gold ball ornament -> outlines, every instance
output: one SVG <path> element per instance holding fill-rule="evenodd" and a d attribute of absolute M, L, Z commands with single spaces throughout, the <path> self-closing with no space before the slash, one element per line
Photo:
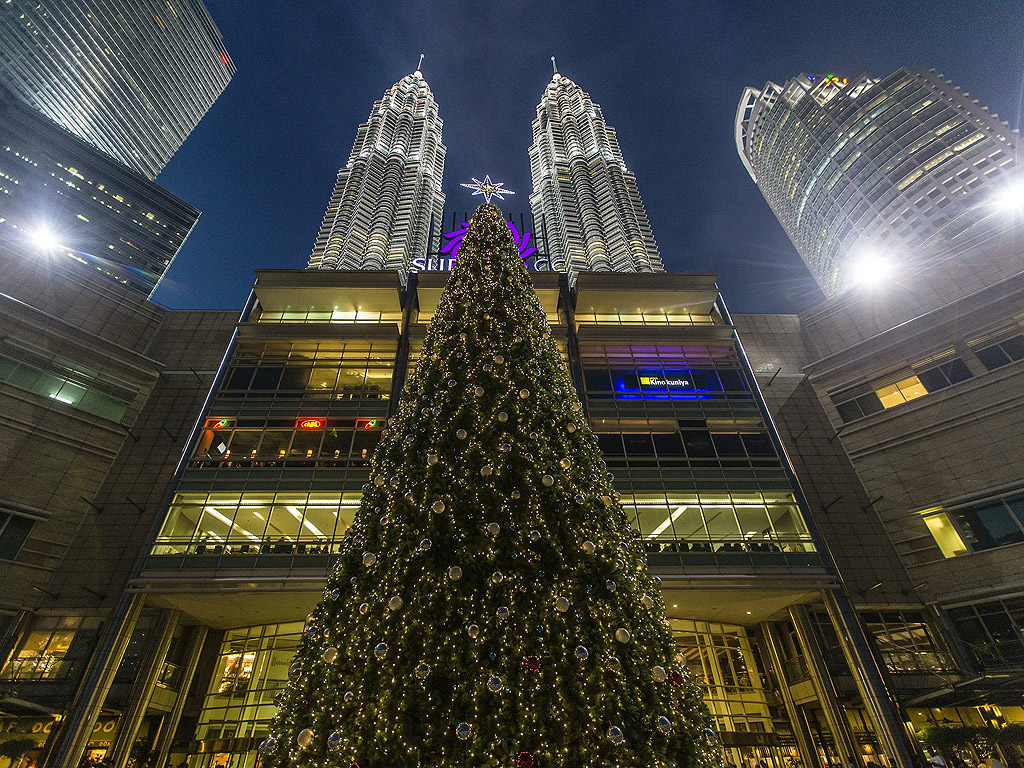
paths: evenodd
<path fill-rule="evenodd" d="M 394 611 L 398 611 L 403 607 L 404 603 L 403 599 L 399 596 L 394 596 L 389 600 L 388 605 L 389 610 Z"/>
<path fill-rule="evenodd" d="M 582 547 L 585 554 L 590 555 L 595 554 L 596 550 L 596 545 L 591 541 L 588 540 L 583 542 Z"/>
<path fill-rule="evenodd" d="M 329 663 L 333 663 L 337 659 L 338 655 L 338 649 L 332 646 L 327 648 L 323 651 L 322 656 L 323 661 Z"/>
<path fill-rule="evenodd" d="M 556 599 L 555 603 L 555 607 L 557 611 L 564 613 L 568 611 L 570 606 L 570 602 L 565 596 L 561 596 Z"/>
<path fill-rule="evenodd" d="M 620 643 L 625 644 L 630 642 L 631 636 L 630 632 L 624 628 L 618 628 L 615 633 L 615 639 Z"/>
<path fill-rule="evenodd" d="M 304 748 L 309 746 L 312 742 L 314 738 L 314 733 L 312 729 L 306 728 L 299 732 L 297 738 L 297 742 L 300 747 Z"/>

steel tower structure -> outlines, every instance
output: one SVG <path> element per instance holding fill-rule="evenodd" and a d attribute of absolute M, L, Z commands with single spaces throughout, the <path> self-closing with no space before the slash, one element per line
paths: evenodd
<path fill-rule="evenodd" d="M 664 268 L 637 186 L 634 174 L 627 169 L 613 128 L 606 123 L 600 107 L 572 80 L 558 73 L 557 68 L 542 97 L 533 126 L 533 142 L 529 150 L 533 187 L 530 202 L 534 218 L 543 223 L 553 268 L 573 274 L 583 271 L 663 272 Z"/>
<path fill-rule="evenodd" d="M 442 122 L 432 92 L 418 69 L 390 88 L 374 105 L 367 122 L 360 125 L 347 165 L 340 171 L 308 265 L 312 269 L 381 269 L 398 270 L 405 277 L 414 258 L 426 256 L 432 220 L 441 223 L 444 198 L 441 188 L 446 148 L 442 142 Z"/>

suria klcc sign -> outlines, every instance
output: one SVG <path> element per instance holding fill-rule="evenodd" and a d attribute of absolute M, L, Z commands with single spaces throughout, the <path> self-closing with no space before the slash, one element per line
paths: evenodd
<path fill-rule="evenodd" d="M 435 255 L 413 258 L 411 271 L 451 271 L 468 229 L 468 222 L 461 222 L 459 228 L 451 232 L 442 234 L 444 244 Z M 473 190 L 473 196 L 483 196 L 488 205 L 493 197 L 504 201 L 504 195 L 515 195 L 514 191 L 504 188 L 504 182 L 492 182 L 488 174 L 483 181 L 473 177 L 472 184 L 464 183 L 460 185 Z M 538 249 L 530 243 L 534 233 L 526 231 L 520 232 L 512 222 L 507 222 L 521 257 L 527 267 L 536 269 L 536 262 L 531 263 L 530 257 L 538 253 Z"/>
<path fill-rule="evenodd" d="M 461 222 L 460 228 L 442 235 L 446 242 L 441 248 L 436 256 L 413 258 L 412 263 L 413 271 L 444 271 L 451 270 L 468 229 L 468 222 Z M 530 244 L 533 233 L 526 231 L 520 233 L 513 223 L 507 222 L 522 259 L 527 268 L 531 267 L 530 257 L 537 253 L 537 248 Z"/>

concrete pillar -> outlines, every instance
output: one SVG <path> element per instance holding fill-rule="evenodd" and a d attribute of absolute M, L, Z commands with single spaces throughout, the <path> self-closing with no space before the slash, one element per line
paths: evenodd
<path fill-rule="evenodd" d="M 50 750 L 42 762 L 44 768 L 77 768 L 85 750 L 119 665 L 123 657 L 144 605 L 144 596 L 125 594 L 106 621 L 95 650 L 83 675 L 71 704 Z"/>
<path fill-rule="evenodd" d="M 916 754 L 899 713 L 895 698 L 887 687 L 882 670 L 873 654 L 852 605 L 844 595 L 838 595 L 829 589 L 824 596 L 826 608 L 839 638 L 840 645 L 849 667 L 855 679 L 861 697 L 868 711 L 876 734 L 887 756 L 897 768 L 913 768 Z"/>
<path fill-rule="evenodd" d="M 186 703 L 188 692 L 193 680 L 208 632 L 208 627 L 197 625 L 191 629 L 179 688 L 171 711 L 165 715 L 162 721 L 159 735 L 154 745 L 156 756 L 154 763 L 155 768 L 162 768 L 166 765 L 177 729 Z"/>
<path fill-rule="evenodd" d="M 801 646 L 812 685 L 834 740 L 841 764 L 846 766 L 859 764 L 858 751 L 844 710 L 840 704 L 816 639 L 813 633 L 805 605 L 791 606 L 789 612 Z"/>
<path fill-rule="evenodd" d="M 772 622 L 766 622 L 761 625 L 767 648 L 767 655 L 779 687 L 779 694 L 782 700 L 793 730 L 802 764 L 808 768 L 821 768 L 817 753 L 803 717 L 792 697 L 785 669 L 785 660 L 784 647 L 778 635 L 778 630 Z"/>
<path fill-rule="evenodd" d="M 154 635 L 149 644 L 148 652 L 132 686 L 126 706 L 119 721 L 108 759 L 114 768 L 126 768 L 129 759 L 158 680 L 178 623 L 180 611 L 168 609 L 162 611 L 154 627 Z"/>

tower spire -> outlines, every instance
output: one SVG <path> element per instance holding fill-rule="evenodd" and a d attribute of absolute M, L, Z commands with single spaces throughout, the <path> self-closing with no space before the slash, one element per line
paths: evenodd
<path fill-rule="evenodd" d="M 557 66 L 554 55 L 553 57 L 552 55 L 551 60 L 554 74 L 559 74 L 557 68 Z"/>
<path fill-rule="evenodd" d="M 419 61 L 416 68 L 416 71 L 420 71 L 425 54 L 421 53 L 419 57 Z"/>

